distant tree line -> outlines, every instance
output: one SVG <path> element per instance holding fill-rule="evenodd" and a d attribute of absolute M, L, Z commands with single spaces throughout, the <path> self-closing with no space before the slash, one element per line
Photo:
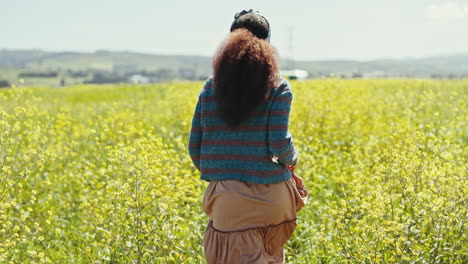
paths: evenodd
<path fill-rule="evenodd" d="M 312 79 L 317 78 L 323 78 L 332 77 L 344 79 L 369 78 L 421 78 L 444 79 L 459 79 L 468 78 L 468 72 L 460 74 L 450 73 L 443 73 L 423 74 L 419 74 L 415 73 L 411 74 L 406 73 L 391 73 L 383 72 L 379 73 L 365 72 L 339 73 L 309 71 L 308 72 L 308 78 Z"/>
<path fill-rule="evenodd" d="M 109 72 L 96 72 L 92 74 L 92 78 L 89 80 L 84 81 L 85 84 L 96 84 L 115 83 L 122 83 L 127 82 L 127 78 L 124 76 L 117 75 Z"/>
<path fill-rule="evenodd" d="M 47 71 L 24 71 L 18 74 L 18 79 L 35 78 L 60 78 L 59 83 L 60 87 L 66 84 L 81 83 L 93 84 L 120 83 L 146 83 L 169 82 L 175 80 L 203 81 L 207 79 L 208 75 L 203 70 L 191 67 L 149 69 L 142 69 L 137 65 L 125 65 L 123 66 L 115 67 L 111 70 L 81 69 L 80 70 L 72 69 L 51 70 Z M 377 72 L 357 71 L 343 72 L 339 72 L 308 70 L 308 78 L 312 79 L 317 78 L 339 78 L 344 79 L 367 78 L 428 78 L 445 79 L 468 78 L 468 72 L 463 74 L 457 73 L 435 73 L 429 74 L 388 72 L 383 71 Z M 0 80 L 0 87 L 10 87 L 15 80 Z M 33 81 L 29 81 L 28 84 L 34 84 Z"/>
<path fill-rule="evenodd" d="M 468 72 L 464 74 L 456 74 L 452 73 L 446 74 L 438 74 L 440 73 L 431 74 L 431 78 L 438 79 L 455 79 L 468 78 Z"/>
<path fill-rule="evenodd" d="M 91 73 L 87 70 L 81 70 L 75 71 L 68 69 L 66 72 L 67 75 L 73 78 L 85 78 L 89 76 L 90 74 Z"/>
<path fill-rule="evenodd" d="M 196 80 L 206 80 L 208 76 L 205 74 L 197 74 L 195 70 L 190 68 L 182 68 L 177 70 L 169 68 L 164 68 L 156 70 L 142 70 L 122 71 L 122 68 L 119 68 L 119 71 L 95 71 L 87 74 L 92 76 L 91 79 L 85 81 L 84 83 L 92 83 L 96 84 L 109 83 L 123 83 L 128 82 L 131 77 L 135 75 L 141 75 L 150 80 L 150 82 L 166 82 L 171 81 L 176 79 L 189 80 L 193 81 Z"/>
<path fill-rule="evenodd" d="M 58 76 L 58 72 L 52 71 L 50 72 L 23 72 L 18 75 L 19 78 L 55 78 Z"/>

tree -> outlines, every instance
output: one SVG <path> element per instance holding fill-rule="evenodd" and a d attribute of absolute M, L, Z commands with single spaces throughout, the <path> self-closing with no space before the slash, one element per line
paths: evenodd
<path fill-rule="evenodd" d="M 127 80 L 125 77 L 121 76 L 113 75 L 112 73 L 106 72 L 97 72 L 93 73 L 93 78 L 90 80 L 85 81 L 84 83 L 99 84 L 112 83 L 116 83 L 127 82 Z"/>
<path fill-rule="evenodd" d="M 4 80 L 0 80 L 0 88 L 7 88 L 11 87 L 11 85 L 8 81 Z"/>

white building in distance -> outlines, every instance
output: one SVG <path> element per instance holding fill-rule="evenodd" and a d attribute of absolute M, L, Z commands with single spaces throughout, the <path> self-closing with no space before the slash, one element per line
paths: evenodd
<path fill-rule="evenodd" d="M 292 80 L 305 80 L 308 76 L 308 75 L 307 71 L 298 69 L 293 69 L 295 70 L 284 70 L 280 71 L 281 75 L 287 79 Z"/>

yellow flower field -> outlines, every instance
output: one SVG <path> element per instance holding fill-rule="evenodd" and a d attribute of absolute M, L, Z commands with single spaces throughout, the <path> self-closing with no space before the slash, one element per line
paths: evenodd
<path fill-rule="evenodd" d="M 59 88 L 21 88 L 0 90 L 0 263 L 204 263 L 202 240 L 207 221 L 201 202 L 207 182 L 201 181 L 187 153 L 188 136 L 194 107 L 202 82 L 138 86 L 118 85 Z M 300 154 L 297 171 L 304 179 L 309 191 L 309 202 L 298 214 L 298 227 L 286 247 L 287 263 L 468 263 L 467 153 L 468 147 L 468 80 L 353 80 L 323 79 L 304 82 L 291 82 L 294 94 L 290 129 Z"/>

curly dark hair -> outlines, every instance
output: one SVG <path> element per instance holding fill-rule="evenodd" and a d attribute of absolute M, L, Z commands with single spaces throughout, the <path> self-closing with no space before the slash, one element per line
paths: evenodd
<path fill-rule="evenodd" d="M 251 113 L 263 100 L 267 99 L 268 93 L 270 89 L 278 84 L 279 77 L 278 54 L 268 41 L 258 38 L 250 31 L 245 28 L 240 28 L 232 31 L 216 53 L 213 60 L 214 75 L 215 99 L 219 107 L 220 118 L 224 120 L 228 126 L 234 129 L 240 125 L 240 123 L 248 119 Z"/>

